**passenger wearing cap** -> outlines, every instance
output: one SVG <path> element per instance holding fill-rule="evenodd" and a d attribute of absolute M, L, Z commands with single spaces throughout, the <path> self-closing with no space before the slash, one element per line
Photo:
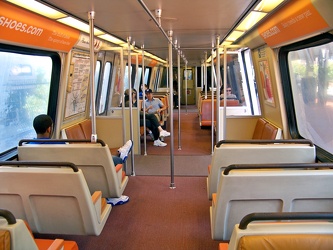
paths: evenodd
<path fill-rule="evenodd" d="M 156 98 L 153 98 L 153 94 L 151 89 L 146 89 L 145 93 L 146 93 L 145 108 L 147 113 L 150 114 L 157 114 L 159 117 L 161 112 L 167 109 L 167 108 L 160 99 Z M 160 132 L 160 137 L 165 137 L 170 136 L 170 133 L 164 130 L 163 130 L 161 131 Z"/>
<path fill-rule="evenodd" d="M 146 99 L 145 104 L 146 112 L 150 114 L 158 114 L 167 108 L 160 99 L 156 98 L 153 97 L 153 94 L 151 89 L 148 89 L 145 91 L 146 95 Z"/>

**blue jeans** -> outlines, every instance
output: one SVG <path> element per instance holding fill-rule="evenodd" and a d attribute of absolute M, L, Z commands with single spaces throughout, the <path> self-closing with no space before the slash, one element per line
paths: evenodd
<path fill-rule="evenodd" d="M 123 162 L 123 161 L 120 157 L 116 156 L 113 156 L 112 154 L 112 156 L 114 163 L 115 167 L 117 164 L 122 164 Z"/>

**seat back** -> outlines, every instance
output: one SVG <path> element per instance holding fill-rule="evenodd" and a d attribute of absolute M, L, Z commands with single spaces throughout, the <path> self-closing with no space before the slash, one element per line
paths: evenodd
<path fill-rule="evenodd" d="M 272 140 L 276 139 L 277 134 L 278 132 L 278 128 L 274 126 L 270 123 L 267 122 L 265 125 L 263 130 L 262 133 L 261 139 Z"/>
<path fill-rule="evenodd" d="M 122 194 L 128 182 L 128 176 L 122 176 L 122 170 L 116 171 L 112 157 L 108 145 L 104 146 L 98 143 L 88 143 L 86 144 L 23 144 L 18 147 L 18 158 L 22 161 L 54 161 L 52 162 L 62 161 L 71 162 L 78 166 L 82 171 L 88 184 L 91 194 L 98 190 L 102 191 L 103 197 L 120 197 Z"/>
<path fill-rule="evenodd" d="M 212 99 L 210 98 L 206 99 L 203 99 L 199 100 L 199 120 L 200 126 L 211 126 L 212 114 Z M 239 100 L 235 99 L 227 99 L 227 106 L 238 106 L 240 105 Z M 214 123 L 216 120 L 216 100 L 215 98 L 213 102 L 214 118 Z M 220 107 L 223 107 L 224 105 L 224 99 L 220 100 Z"/>
<path fill-rule="evenodd" d="M 260 117 L 257 121 L 253 134 L 252 139 L 261 139 L 262 137 L 263 132 L 264 128 L 267 123 L 267 121 L 261 118 Z"/>
<path fill-rule="evenodd" d="M 222 173 L 217 193 L 213 195 L 211 210 L 211 226 L 212 238 L 215 240 L 229 240 L 234 226 L 246 215 L 250 213 L 257 212 L 273 213 L 274 212 L 328 212 L 333 211 L 333 170 L 297 169 L 287 169 L 285 165 L 281 164 L 276 169 L 269 169 L 233 170 L 227 175 Z M 264 167 L 268 164 L 262 164 L 257 167 Z M 321 164 L 317 164 L 319 169 Z"/>
<path fill-rule="evenodd" d="M 62 137 L 65 139 L 86 139 L 85 135 L 80 124 L 76 124 L 62 130 Z M 88 139 L 90 139 L 89 137 Z"/>
<path fill-rule="evenodd" d="M 212 124 L 212 100 L 210 99 L 202 99 L 204 100 L 201 100 L 199 119 L 200 117 L 200 126 L 211 126 Z M 216 100 L 214 100 L 214 122 L 216 119 Z"/>
<path fill-rule="evenodd" d="M 99 235 L 105 224 L 111 210 L 111 206 L 107 204 L 102 212 L 101 205 L 94 204 L 84 176 L 79 168 L 76 173 L 72 168 L 62 167 L 66 164 L 59 164 L 56 168 L 42 167 L 37 163 L 38 167 L 26 167 L 22 166 L 22 162 L 14 162 L 21 167 L 0 167 L 0 207 L 12 211 L 15 217 L 26 220 L 34 233 L 53 234 Z M 44 166 L 49 166 L 46 162 Z"/>
<path fill-rule="evenodd" d="M 2 234 L 5 238 L 3 239 L 5 240 L 0 242 L 0 249 L 7 250 L 25 249 L 38 250 L 38 248 L 31 234 L 27 228 L 23 220 L 21 220 L 17 219 L 14 224 L 9 224 L 8 221 L 0 216 L 0 234 Z"/>
<path fill-rule="evenodd" d="M 252 164 L 256 163 L 260 164 L 265 163 L 314 163 L 316 159 L 315 145 L 293 143 L 293 140 L 282 140 L 286 143 L 273 143 L 275 142 L 261 144 L 247 143 L 227 143 L 216 146 L 215 145 L 207 179 L 207 190 L 208 198 L 211 199 L 212 193 L 216 192 L 221 173 L 223 169 L 232 164 Z"/>
<path fill-rule="evenodd" d="M 327 215 L 318 213 L 277 213 L 278 217 L 283 218 L 283 216 L 285 220 L 281 222 L 272 222 L 272 219 L 276 215 L 275 213 L 269 214 L 256 213 L 254 214 L 250 214 L 243 218 L 240 224 L 236 224 L 235 226 L 229 243 L 222 243 L 221 245 L 229 244 L 228 250 L 250 250 L 254 249 L 259 250 L 266 250 L 268 241 L 271 249 L 277 249 L 286 250 L 293 249 L 297 250 L 306 249 L 319 249 L 326 250 L 333 249 L 333 225 L 329 221 L 333 214 L 328 213 Z M 264 219 L 264 221 L 255 221 L 247 225 L 246 228 L 242 227 L 243 220 L 251 216 L 255 217 L 257 215 L 263 218 L 271 217 L 271 219 Z M 302 222 L 292 220 L 297 216 L 302 219 Z"/>
<path fill-rule="evenodd" d="M 20 250 L 27 249 L 31 250 L 38 249 L 55 249 L 74 250 L 78 250 L 77 242 L 73 241 L 65 241 L 62 239 L 35 239 L 28 224 L 20 219 L 16 219 L 10 211 L 6 210 L 0 209 L 0 250 Z"/>
<path fill-rule="evenodd" d="M 85 139 L 91 139 L 92 131 L 92 124 L 90 119 L 86 119 L 88 120 L 85 120 L 80 123 L 79 124 L 83 132 Z M 73 137 L 72 139 L 74 139 Z"/>

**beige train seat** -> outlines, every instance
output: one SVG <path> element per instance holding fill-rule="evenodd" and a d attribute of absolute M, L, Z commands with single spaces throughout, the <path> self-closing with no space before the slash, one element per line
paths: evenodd
<path fill-rule="evenodd" d="M 52 239 L 38 239 L 34 238 L 29 226 L 24 221 L 20 219 L 16 219 L 14 215 L 8 210 L 0 209 L 0 250 L 38 250 L 42 249 L 55 250 L 78 250 L 78 246 L 75 241 L 71 241 L 60 239 L 50 240 Z"/>
<path fill-rule="evenodd" d="M 279 212 L 329 212 L 333 211 L 333 176 L 332 163 L 317 163 L 312 164 L 253 164 L 233 165 L 226 168 L 222 174 L 217 193 L 212 194 L 212 206 L 210 207 L 211 229 L 212 238 L 215 240 L 230 240 L 231 234 L 234 227 L 245 215 L 255 212 L 264 212 L 268 213 Z"/>
<path fill-rule="evenodd" d="M 16 218 L 24 220 L 28 223 L 34 233 L 49 234 L 97 235 L 99 235 L 103 229 L 111 210 L 111 205 L 107 204 L 100 191 L 95 192 L 91 195 L 84 176 L 81 170 L 71 163 L 62 162 L 58 163 L 50 162 L 23 162 L 13 161 L 11 162 L 0 162 L 0 207 L 12 212 Z"/>
<path fill-rule="evenodd" d="M 283 213 L 254 213 L 246 215 L 240 222 L 241 223 L 235 225 L 231 238 L 229 243 L 219 243 L 219 250 L 265 250 L 269 249 L 290 250 L 290 249 L 297 250 L 309 249 L 324 250 L 329 250 L 333 249 L 333 225 L 331 222 L 333 218 L 333 213 L 300 213 L 287 212 Z"/>
<path fill-rule="evenodd" d="M 209 200 L 213 196 L 211 194 L 216 192 L 221 173 L 226 167 L 232 164 L 252 164 L 259 163 L 257 164 L 268 163 L 314 163 L 316 159 L 316 152 L 315 147 L 311 141 L 307 140 L 238 140 L 236 141 L 228 140 L 217 142 L 214 148 L 211 163 L 208 167 L 207 188 L 207 193 Z"/>
<path fill-rule="evenodd" d="M 53 144 L 30 144 L 24 142 L 35 141 L 37 140 L 20 140 L 18 148 L 18 159 L 21 161 L 48 161 L 57 162 L 59 161 L 72 162 L 81 169 L 88 184 L 91 194 L 98 190 L 102 191 L 103 197 L 109 198 L 110 197 L 121 197 L 125 189 L 129 179 L 124 173 L 122 169 L 122 163 L 115 166 L 108 145 L 99 139 L 97 143 L 87 143 Z M 50 142 L 57 141 L 59 140 L 47 140 Z M 70 142 L 73 140 L 60 140 Z"/>

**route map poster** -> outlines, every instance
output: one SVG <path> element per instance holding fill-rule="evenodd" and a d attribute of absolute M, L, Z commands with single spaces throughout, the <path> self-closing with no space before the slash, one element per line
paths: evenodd
<path fill-rule="evenodd" d="M 73 53 L 70 66 L 66 96 L 65 118 L 85 112 L 87 104 L 87 99 L 89 84 L 90 62 L 90 58 L 88 54 L 80 53 Z"/>

